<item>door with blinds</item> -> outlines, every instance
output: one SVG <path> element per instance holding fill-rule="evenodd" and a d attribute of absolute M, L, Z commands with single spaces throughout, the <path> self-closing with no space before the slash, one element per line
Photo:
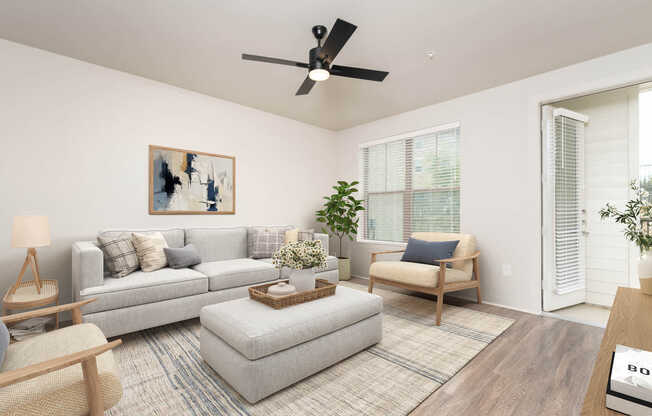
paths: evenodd
<path fill-rule="evenodd" d="M 400 135 L 360 145 L 360 173 L 362 197 L 365 207 L 359 238 L 365 240 L 392 242 L 406 242 L 413 232 L 422 231 L 459 232 L 460 224 L 460 197 L 459 122 Z"/>
<path fill-rule="evenodd" d="M 552 311 L 584 302 L 586 298 L 585 233 L 586 216 L 584 192 L 584 127 L 588 120 L 587 116 L 561 108 L 544 106 L 542 110 L 542 156 L 543 214 L 542 234 L 543 238 L 543 311 Z"/>

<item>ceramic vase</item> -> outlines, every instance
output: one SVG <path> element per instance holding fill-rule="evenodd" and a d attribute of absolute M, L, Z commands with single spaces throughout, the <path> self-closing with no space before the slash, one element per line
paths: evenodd
<path fill-rule="evenodd" d="M 648 295 L 652 295 L 652 251 L 648 251 L 643 253 L 642 253 L 638 266 L 638 271 L 641 290 L 644 293 Z"/>
<path fill-rule="evenodd" d="M 306 268 L 308 269 L 297 270 L 293 270 L 290 276 L 289 283 L 295 287 L 297 292 L 300 292 L 315 289 L 315 272 L 313 268 Z"/>

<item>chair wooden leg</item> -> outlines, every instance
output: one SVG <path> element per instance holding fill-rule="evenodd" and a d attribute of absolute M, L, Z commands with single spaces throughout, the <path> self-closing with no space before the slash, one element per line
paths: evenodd
<path fill-rule="evenodd" d="M 369 276 L 368 292 L 371 293 L 373 293 L 374 280 L 373 276 Z"/>
<path fill-rule="evenodd" d="M 97 365 L 96 357 L 92 357 L 89 359 L 81 362 L 87 393 L 87 398 L 90 412 L 90 416 L 100 416 L 104 414 L 104 407 Z"/>
<path fill-rule="evenodd" d="M 444 295 L 442 290 L 437 296 L 436 315 L 436 326 L 440 326 L 441 322 L 441 318 L 443 309 L 443 299 Z"/>
<path fill-rule="evenodd" d="M 481 290 L 479 286 L 476 288 L 477 298 L 477 303 L 479 304 L 483 303 L 482 302 Z"/>

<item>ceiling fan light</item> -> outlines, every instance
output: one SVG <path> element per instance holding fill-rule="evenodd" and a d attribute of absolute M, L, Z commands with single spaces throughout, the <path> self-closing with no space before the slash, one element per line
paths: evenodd
<path fill-rule="evenodd" d="M 316 81 L 323 81 L 328 79 L 330 75 L 330 74 L 327 70 L 319 68 L 315 68 L 315 69 L 310 70 L 308 75 L 311 80 Z"/>

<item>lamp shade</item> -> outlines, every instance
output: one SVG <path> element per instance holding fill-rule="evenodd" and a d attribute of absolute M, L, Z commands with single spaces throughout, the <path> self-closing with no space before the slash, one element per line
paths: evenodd
<path fill-rule="evenodd" d="M 12 247 L 30 248 L 46 246 L 50 246 L 50 235 L 48 217 L 44 216 L 15 216 L 14 218 L 12 230 Z"/>

